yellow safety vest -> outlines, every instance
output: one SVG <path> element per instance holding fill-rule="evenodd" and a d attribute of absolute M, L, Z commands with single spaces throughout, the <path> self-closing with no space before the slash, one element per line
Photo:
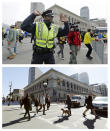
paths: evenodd
<path fill-rule="evenodd" d="M 36 39 L 36 45 L 43 48 L 52 48 L 54 44 L 54 38 L 57 36 L 58 32 L 58 28 L 53 24 L 51 24 L 51 28 L 49 31 L 45 23 L 43 22 L 36 22 L 36 35 L 35 33 Z"/>
<path fill-rule="evenodd" d="M 107 35 L 104 34 L 103 37 L 106 38 L 107 38 Z"/>

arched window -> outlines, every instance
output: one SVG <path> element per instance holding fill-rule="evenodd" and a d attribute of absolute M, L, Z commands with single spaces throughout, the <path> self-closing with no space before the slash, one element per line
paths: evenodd
<path fill-rule="evenodd" d="M 62 86 L 65 86 L 65 81 L 63 79 L 62 84 Z"/>

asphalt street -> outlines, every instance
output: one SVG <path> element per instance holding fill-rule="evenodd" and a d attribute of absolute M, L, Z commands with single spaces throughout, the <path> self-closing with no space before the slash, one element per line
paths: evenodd
<path fill-rule="evenodd" d="M 94 115 L 91 114 L 89 110 L 89 113 L 88 111 L 86 117 L 83 117 L 82 114 L 85 109 L 85 107 L 76 108 L 72 108 L 72 116 L 68 117 L 64 115 L 62 117 L 62 113 L 61 108 L 67 109 L 64 104 L 59 103 L 61 104 L 52 103 L 50 109 L 46 111 L 46 115 L 42 115 L 42 111 L 35 115 L 36 111 L 34 106 L 33 108 L 30 114 L 31 114 L 31 119 L 29 122 L 27 118 L 23 118 L 25 110 L 22 108 L 21 110 L 19 105 L 3 106 L 2 107 L 2 125 L 3 129 L 107 129 L 108 127 L 108 119 L 106 115 L 99 115 L 101 116 L 97 119 L 95 119 Z"/>
<path fill-rule="evenodd" d="M 31 64 L 32 54 L 33 50 L 32 52 L 32 43 L 30 43 L 31 39 L 30 38 L 26 38 L 22 41 L 22 45 L 21 43 L 18 43 L 17 48 L 17 54 L 15 58 L 11 60 L 7 59 L 8 55 L 7 46 L 7 42 L 8 41 L 4 40 L 2 48 L 2 63 L 5 64 Z M 99 58 L 93 49 L 92 53 L 93 59 L 91 60 L 87 59 L 85 55 L 86 55 L 87 51 L 87 50 L 86 46 L 82 43 L 82 45 L 80 51 L 78 52 L 77 59 L 77 63 L 80 64 L 101 64 L 101 62 Z M 58 64 L 69 64 L 70 55 L 70 51 L 69 46 L 68 44 L 65 44 L 64 51 L 64 60 L 63 60 L 57 56 L 57 52 L 59 51 L 59 47 L 58 45 L 55 49 L 55 53 L 54 55 L 55 59 L 55 63 Z M 104 61 L 105 65 L 107 62 L 107 46 L 105 46 L 105 50 Z"/>

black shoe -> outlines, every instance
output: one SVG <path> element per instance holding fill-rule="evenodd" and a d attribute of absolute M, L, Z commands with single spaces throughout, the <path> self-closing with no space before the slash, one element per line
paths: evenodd
<path fill-rule="evenodd" d="M 43 115 L 46 115 L 44 112 Z"/>
<path fill-rule="evenodd" d="M 89 56 L 85 56 L 90 60 L 94 59 L 92 58 L 94 57 Z"/>
<path fill-rule="evenodd" d="M 96 119 L 98 119 L 100 117 L 96 115 L 95 118 Z"/>
<path fill-rule="evenodd" d="M 91 56 L 88 58 L 93 59 L 93 57 Z"/>
<path fill-rule="evenodd" d="M 83 112 L 83 117 L 85 117 L 86 116 Z"/>

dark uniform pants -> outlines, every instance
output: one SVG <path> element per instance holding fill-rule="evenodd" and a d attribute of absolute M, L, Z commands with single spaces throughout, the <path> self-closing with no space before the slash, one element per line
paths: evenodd
<path fill-rule="evenodd" d="M 55 61 L 53 53 L 37 54 L 39 53 L 33 52 L 33 54 L 31 64 L 44 64 L 42 63 L 49 64 L 55 64 Z"/>
<path fill-rule="evenodd" d="M 85 44 L 88 49 L 88 51 L 86 55 L 88 58 L 90 56 L 92 52 L 92 48 L 91 44 Z"/>

